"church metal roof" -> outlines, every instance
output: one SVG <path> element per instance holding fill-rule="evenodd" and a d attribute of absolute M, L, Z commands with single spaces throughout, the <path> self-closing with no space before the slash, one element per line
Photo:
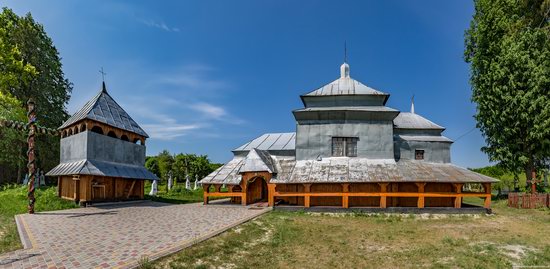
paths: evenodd
<path fill-rule="evenodd" d="M 397 110 L 389 107 L 383 106 L 333 106 L 329 107 L 308 107 L 300 109 L 294 110 L 295 112 L 310 111 L 349 111 L 370 112 L 400 112 Z"/>
<path fill-rule="evenodd" d="M 442 135 L 437 136 L 433 135 L 397 135 L 397 137 L 403 140 L 408 141 L 412 141 L 431 142 L 447 142 L 451 143 L 454 141 Z"/>
<path fill-rule="evenodd" d="M 324 158 L 320 161 L 314 160 L 303 160 L 297 161 L 292 158 L 280 158 L 273 156 L 276 173 L 270 182 L 280 184 L 311 183 L 366 183 L 389 182 L 430 182 L 453 183 L 472 183 L 497 182 L 498 180 L 449 163 L 434 163 L 412 160 L 401 160 L 397 162 L 392 159 L 376 159 L 337 157 Z M 240 184 L 242 177 L 239 173 L 243 172 L 242 167 L 247 158 L 236 157 L 228 163 L 201 180 L 201 184 L 221 184 L 236 185 Z"/>
<path fill-rule="evenodd" d="M 95 160 L 90 160 L 84 159 L 82 160 L 65 163 L 61 163 L 47 173 L 46 176 L 59 176 L 82 175 L 89 175 L 111 177 L 138 179 L 149 180 L 158 180 L 158 177 L 142 166 L 107 162 Z"/>
<path fill-rule="evenodd" d="M 268 133 L 256 138 L 233 150 L 234 152 L 243 151 L 249 151 L 255 148 L 261 150 L 271 151 L 290 150 L 295 150 L 295 140 L 296 132 L 291 132 L 289 133 Z"/>
<path fill-rule="evenodd" d="M 379 91 L 367 86 L 360 82 L 350 77 L 341 77 L 319 88 L 304 95 L 305 96 L 318 96 L 341 95 L 381 95 L 388 96 L 389 94 Z"/>
<path fill-rule="evenodd" d="M 436 124 L 429 120 L 417 114 L 408 112 L 400 112 L 394 120 L 394 125 L 396 129 L 427 129 L 444 130 L 445 128 L 441 126 Z"/>
<path fill-rule="evenodd" d="M 270 173 L 277 173 L 274 163 L 271 157 L 268 152 L 263 150 L 253 149 L 249 153 L 246 157 L 243 164 L 239 170 L 239 173 L 248 172 L 259 172 L 266 171 Z"/>
<path fill-rule="evenodd" d="M 94 98 L 89 101 L 76 113 L 69 118 L 59 129 L 62 129 L 80 121 L 86 119 L 94 120 L 111 126 L 117 128 L 132 132 L 145 137 L 148 137 L 147 133 L 131 118 L 128 114 L 106 91 L 105 83 L 103 83 L 103 88 Z"/>

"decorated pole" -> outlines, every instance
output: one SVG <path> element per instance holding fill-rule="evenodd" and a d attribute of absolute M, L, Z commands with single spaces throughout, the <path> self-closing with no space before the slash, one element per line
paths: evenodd
<path fill-rule="evenodd" d="M 27 103 L 27 107 L 28 111 L 27 113 L 28 121 L 28 137 L 27 135 L 28 150 L 27 152 L 28 162 L 27 166 L 29 175 L 28 188 L 28 214 L 34 214 L 34 210 L 35 198 L 34 194 L 35 192 L 35 174 L 36 170 L 35 149 L 36 122 L 36 108 L 35 103 L 33 99 L 29 99 Z"/>

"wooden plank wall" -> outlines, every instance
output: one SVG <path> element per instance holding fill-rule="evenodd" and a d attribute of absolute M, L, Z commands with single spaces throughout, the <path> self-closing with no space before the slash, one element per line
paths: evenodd
<path fill-rule="evenodd" d="M 128 179 L 107 177 L 89 176 L 79 176 L 78 184 L 79 188 L 77 196 L 80 202 L 115 201 L 121 200 L 142 199 L 144 198 L 144 180 L 136 180 L 133 189 L 128 196 L 128 192 L 135 179 Z M 59 189 L 59 196 L 65 199 L 74 200 L 75 198 L 75 187 L 77 184 L 73 176 L 61 176 L 59 182 L 61 186 Z M 96 184 L 105 186 L 105 196 L 103 193 L 103 188 L 93 187 L 93 182 L 96 182 Z"/>

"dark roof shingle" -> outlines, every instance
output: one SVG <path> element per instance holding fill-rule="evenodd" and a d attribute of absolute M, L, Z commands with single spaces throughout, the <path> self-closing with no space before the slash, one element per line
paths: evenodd
<path fill-rule="evenodd" d="M 111 126 L 117 128 L 132 132 L 145 137 L 148 137 L 147 133 L 131 118 L 128 114 L 107 92 L 103 83 L 103 88 L 94 98 L 89 101 L 77 112 L 68 119 L 59 129 L 65 128 L 79 121 L 86 119 L 94 120 Z"/>

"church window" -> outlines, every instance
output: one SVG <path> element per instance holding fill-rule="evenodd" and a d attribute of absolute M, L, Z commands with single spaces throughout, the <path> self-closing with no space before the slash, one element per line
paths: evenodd
<path fill-rule="evenodd" d="M 424 150 L 415 150 L 415 160 L 423 160 L 424 158 Z"/>
<path fill-rule="evenodd" d="M 357 155 L 357 144 L 358 138 L 354 137 L 333 137 L 332 140 L 332 156 L 338 157 L 345 156 L 352 157 L 356 157 Z"/>

